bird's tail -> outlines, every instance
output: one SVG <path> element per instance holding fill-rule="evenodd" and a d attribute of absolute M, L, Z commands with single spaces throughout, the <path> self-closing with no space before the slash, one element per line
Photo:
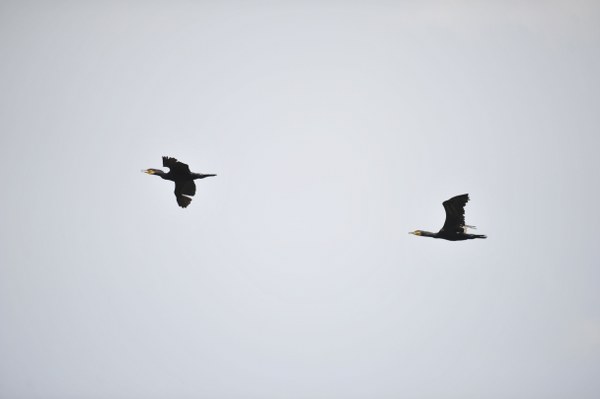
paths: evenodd
<path fill-rule="evenodd" d="M 213 177 L 217 175 L 215 174 L 209 174 L 193 173 L 193 179 L 202 179 L 208 177 Z"/>
<path fill-rule="evenodd" d="M 475 234 L 471 236 L 473 236 L 473 238 L 480 238 L 485 239 L 488 237 L 485 235 L 479 235 Z"/>

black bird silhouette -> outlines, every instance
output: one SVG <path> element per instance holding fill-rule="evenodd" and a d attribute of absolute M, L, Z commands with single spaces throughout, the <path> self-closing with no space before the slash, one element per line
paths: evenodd
<path fill-rule="evenodd" d="M 454 197 L 442 203 L 446 213 L 445 223 L 439 232 L 435 233 L 420 230 L 416 230 L 408 233 L 420 236 L 438 238 L 453 241 L 465 240 L 479 238 L 487 239 L 487 235 L 469 234 L 467 232 L 467 228 L 476 228 L 465 224 L 464 208 L 469 199 L 469 194 L 463 194 Z"/>
<path fill-rule="evenodd" d="M 189 196 L 194 196 L 196 191 L 194 180 L 209 177 L 216 176 L 216 174 L 208 174 L 192 173 L 190 170 L 188 165 L 178 161 L 177 159 L 170 157 L 163 156 L 163 166 L 170 168 L 168 173 L 158 169 L 150 169 L 142 170 L 142 172 L 152 175 L 160 176 L 163 179 L 175 182 L 175 188 L 174 192 L 179 206 L 185 208 L 190 204 L 192 200 Z"/>

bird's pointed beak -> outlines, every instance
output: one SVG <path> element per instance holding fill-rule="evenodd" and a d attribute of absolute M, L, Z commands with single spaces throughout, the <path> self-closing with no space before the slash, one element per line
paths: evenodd
<path fill-rule="evenodd" d="M 150 175 L 154 174 L 154 171 L 147 169 L 145 170 L 141 170 L 142 173 L 150 174 Z"/>

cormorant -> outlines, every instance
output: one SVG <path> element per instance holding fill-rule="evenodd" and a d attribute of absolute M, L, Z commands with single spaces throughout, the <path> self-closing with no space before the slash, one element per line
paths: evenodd
<path fill-rule="evenodd" d="M 426 231 L 418 230 L 408 233 L 413 235 L 445 239 L 452 241 L 465 240 L 479 238 L 487 239 L 486 235 L 470 234 L 467 233 L 467 228 L 476 228 L 473 226 L 469 226 L 465 224 L 464 208 L 469 199 L 468 194 L 463 194 L 454 197 L 442 203 L 443 204 L 446 214 L 445 222 L 441 230 L 436 233 Z"/>
<path fill-rule="evenodd" d="M 178 161 L 177 159 L 170 157 L 163 156 L 163 166 L 170 168 L 168 173 L 158 169 L 150 169 L 142 170 L 142 172 L 152 175 L 160 176 L 163 179 L 175 182 L 175 188 L 174 192 L 179 206 L 185 208 L 190 204 L 192 199 L 188 196 L 195 196 L 196 186 L 193 180 L 216 176 L 216 174 L 206 174 L 192 173 L 190 170 L 188 165 Z"/>

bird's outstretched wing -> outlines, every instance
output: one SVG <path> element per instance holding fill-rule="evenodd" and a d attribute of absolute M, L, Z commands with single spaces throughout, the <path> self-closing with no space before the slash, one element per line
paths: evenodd
<path fill-rule="evenodd" d="M 180 207 L 185 208 L 191 203 L 192 199 L 189 197 L 182 195 L 180 196 L 176 196 L 177 202 Z"/>
<path fill-rule="evenodd" d="M 196 191 L 196 186 L 193 180 L 189 180 L 179 183 L 179 184 L 181 188 L 181 193 L 185 195 L 192 196 L 194 196 Z M 177 187 L 178 183 L 176 183 Z"/>
<path fill-rule="evenodd" d="M 183 173 L 187 174 L 191 173 L 188 165 L 184 163 L 180 162 L 176 159 L 171 157 L 163 156 L 163 165 L 164 167 L 168 167 L 173 173 Z"/>
<path fill-rule="evenodd" d="M 193 200 L 187 196 L 194 196 L 196 191 L 196 187 L 193 180 L 188 180 L 184 181 L 175 181 L 175 189 L 174 193 L 176 197 L 178 205 L 185 209 L 191 202 Z"/>
<path fill-rule="evenodd" d="M 464 231 L 465 222 L 464 209 L 466 204 L 469 200 L 468 194 L 463 194 L 454 197 L 442 203 L 446 213 L 445 223 L 440 231 L 463 233 Z"/>

